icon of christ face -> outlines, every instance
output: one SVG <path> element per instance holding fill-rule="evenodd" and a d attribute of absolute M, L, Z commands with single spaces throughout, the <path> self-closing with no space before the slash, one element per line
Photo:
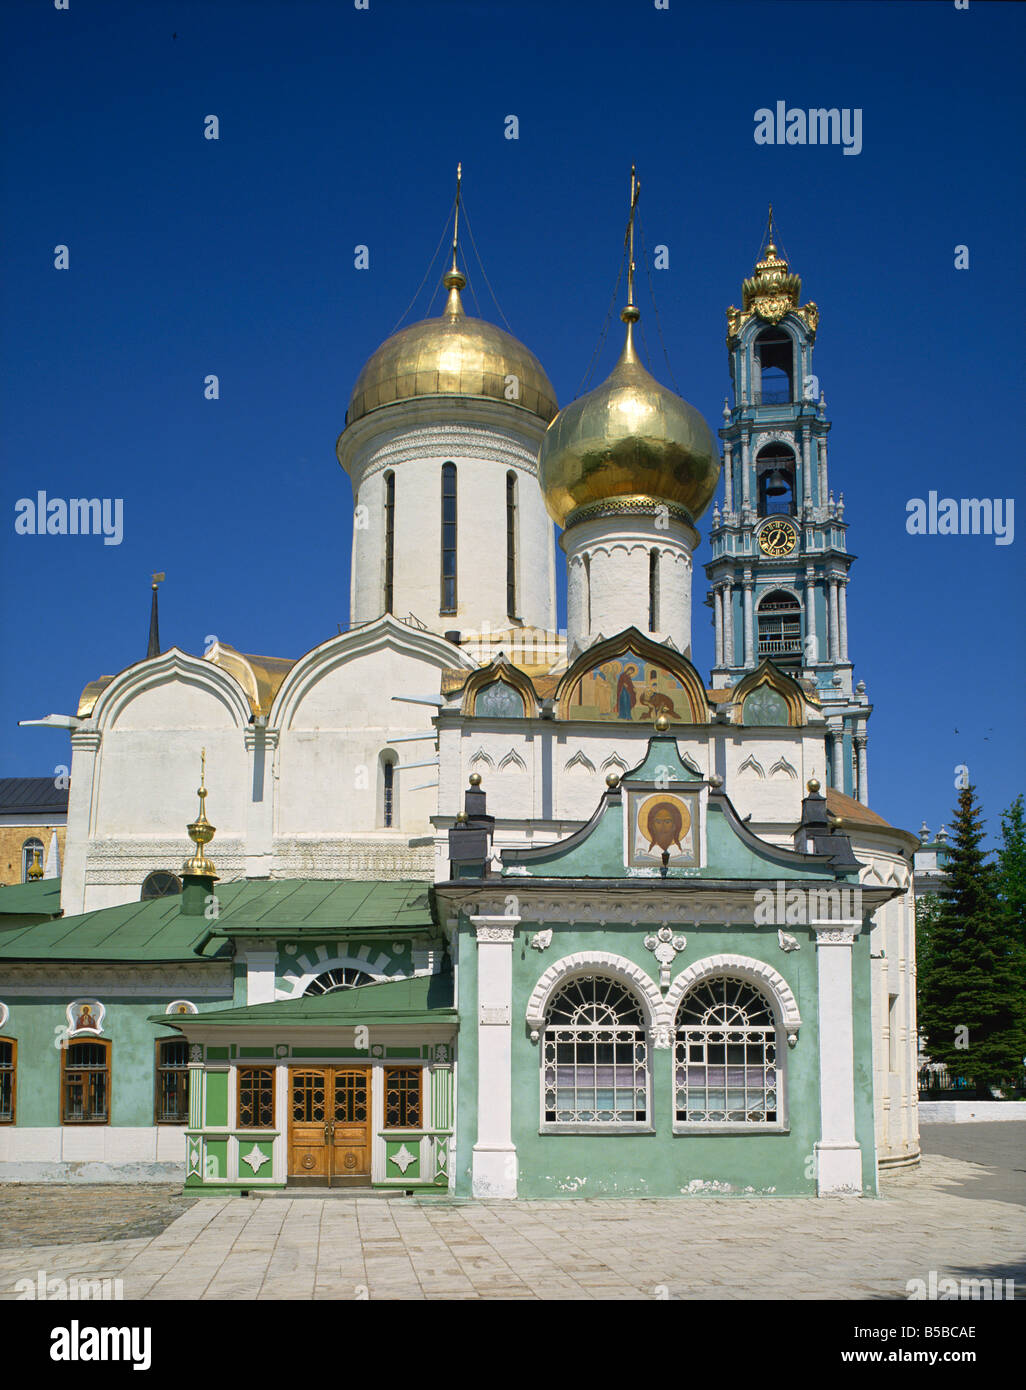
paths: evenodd
<path fill-rule="evenodd" d="M 648 816 L 649 838 L 649 852 L 657 844 L 661 850 L 668 851 L 673 844 L 681 851 L 681 837 L 683 830 L 683 819 L 680 808 L 672 802 L 662 801 L 651 808 Z"/>

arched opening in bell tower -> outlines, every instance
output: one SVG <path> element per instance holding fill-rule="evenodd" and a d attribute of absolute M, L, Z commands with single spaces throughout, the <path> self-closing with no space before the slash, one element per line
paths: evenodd
<path fill-rule="evenodd" d="M 755 404 L 784 404 L 794 402 L 794 344 L 790 335 L 777 325 L 764 329 L 758 334 L 753 345 Z"/>
<path fill-rule="evenodd" d="M 801 605 L 795 596 L 783 590 L 771 590 L 761 597 L 758 603 L 758 659 L 769 657 L 776 665 L 785 669 L 801 666 L 802 645 L 801 636 Z"/>
<path fill-rule="evenodd" d="M 771 444 L 760 450 L 756 460 L 757 486 L 758 490 L 757 513 L 759 517 L 774 515 L 797 515 L 795 492 L 796 464 L 794 454 L 785 444 Z"/>

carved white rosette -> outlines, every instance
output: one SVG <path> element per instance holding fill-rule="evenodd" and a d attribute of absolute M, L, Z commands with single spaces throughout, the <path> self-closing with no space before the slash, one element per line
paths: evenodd
<path fill-rule="evenodd" d="M 670 984 L 672 965 L 676 955 L 685 949 L 687 943 L 684 935 L 675 935 L 670 927 L 662 926 L 655 934 L 646 936 L 644 942 L 646 949 L 652 951 L 660 966 L 660 989 L 665 993 Z"/>

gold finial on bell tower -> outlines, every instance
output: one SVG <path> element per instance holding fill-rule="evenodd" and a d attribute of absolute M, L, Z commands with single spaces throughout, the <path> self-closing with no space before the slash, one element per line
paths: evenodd
<path fill-rule="evenodd" d="M 208 794 L 205 784 L 205 747 L 201 752 L 201 785 L 197 793 L 200 800 L 200 807 L 196 820 L 188 825 L 187 829 L 189 837 L 197 847 L 196 853 L 184 862 L 183 871 L 187 874 L 212 878 L 217 878 L 215 864 L 204 854 L 204 847 L 211 842 L 215 835 L 215 827 L 211 825 L 205 814 L 205 801 Z"/>

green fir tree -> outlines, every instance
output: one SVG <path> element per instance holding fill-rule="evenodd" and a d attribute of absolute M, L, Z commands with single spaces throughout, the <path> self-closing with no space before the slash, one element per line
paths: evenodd
<path fill-rule="evenodd" d="M 984 837 L 982 814 L 971 785 L 961 791 L 954 819 L 944 881 L 939 892 L 939 910 L 925 921 L 926 953 L 918 969 L 918 1020 L 931 1060 L 943 1062 L 952 1073 L 971 1076 L 981 1090 L 1019 1080 L 1026 1043 L 1022 944 L 999 900 L 999 875 L 981 848 Z"/>
<path fill-rule="evenodd" d="M 1012 931 L 1026 950 L 1026 816 L 1023 793 L 1020 793 L 1002 816 L 1002 846 L 997 850 L 998 870 L 998 891 L 1003 911 L 1009 920 Z M 1022 985 L 1026 991 L 1026 978 Z"/>

